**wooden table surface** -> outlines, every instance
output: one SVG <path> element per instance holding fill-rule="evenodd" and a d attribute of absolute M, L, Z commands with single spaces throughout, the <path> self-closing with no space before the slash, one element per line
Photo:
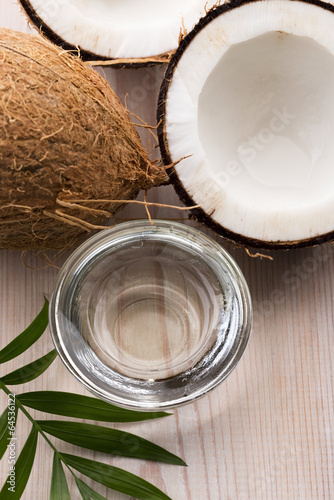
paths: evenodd
<path fill-rule="evenodd" d="M 175 410 L 173 416 L 161 420 L 115 426 L 149 439 L 181 456 L 189 466 L 185 468 L 101 455 L 92 452 L 82 453 L 138 474 L 163 490 L 174 500 L 307 500 L 334 499 L 334 338 L 333 334 L 334 310 L 334 247 L 329 244 L 321 247 L 289 252 L 271 252 L 272 260 L 251 257 L 244 251 L 223 240 L 218 239 L 238 262 L 249 284 L 254 304 L 254 324 L 252 336 L 246 353 L 230 377 L 210 394 L 197 402 Z M 42 307 L 44 294 L 49 297 L 58 271 L 56 267 L 47 267 L 32 251 L 26 254 L 22 263 L 20 251 L 1 251 L 0 255 L 1 289 L 0 316 L 1 332 L 0 349 L 27 326 Z M 121 99 L 127 94 L 127 107 L 148 123 L 154 124 L 157 93 L 165 67 L 121 71 L 104 68 L 105 75 Z M 33 469 L 23 500 L 44 500 L 48 499 L 53 455 L 47 444 L 40 439 Z M 84 394 L 85 390 L 57 359 L 42 377 L 15 390 L 67 390 Z M 25 18 L 14 0 L 0 0 L 0 25 L 29 32 Z M 1 366 L 1 374 L 27 363 L 54 348 L 48 330 L 34 347 L 13 361 Z M 171 187 L 162 187 L 149 192 L 149 201 L 162 201 L 177 205 L 178 200 Z M 17 454 L 23 445 L 29 430 L 29 422 L 20 414 L 17 425 Z M 171 209 L 153 208 L 152 216 L 170 219 L 187 219 L 186 213 Z M 146 218 L 145 209 L 131 206 L 121 213 L 119 219 Z M 154 140 L 146 131 L 141 130 L 143 142 L 157 156 Z M 8 472 L 7 459 L 0 461 L 0 475 L 2 484 Z M 81 454 L 74 446 L 63 444 L 54 439 L 61 450 Z M 80 498 L 75 486 L 69 478 L 73 500 Z M 107 497 L 119 500 L 130 497 L 115 492 Z M 1 393 L 1 413 L 8 399 Z M 106 496 L 104 486 L 97 489 Z M 55 263 L 61 266 L 64 256 Z M 215 238 L 213 232 L 201 229 Z"/>

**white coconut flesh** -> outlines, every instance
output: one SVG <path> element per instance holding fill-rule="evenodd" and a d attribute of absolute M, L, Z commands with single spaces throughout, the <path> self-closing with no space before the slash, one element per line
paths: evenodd
<path fill-rule="evenodd" d="M 176 49 L 181 31 L 190 30 L 198 21 L 201 16 L 217 2 L 202 0 L 58 0 L 48 1 L 44 0 L 29 0 L 30 5 L 41 20 L 55 33 L 66 42 L 99 56 L 109 58 L 142 58 L 159 55 Z"/>
<path fill-rule="evenodd" d="M 164 129 L 170 157 L 172 161 L 188 156 L 175 167 L 179 182 L 190 197 L 216 224 L 242 237 L 267 242 L 292 242 L 311 239 L 333 231 L 334 223 L 334 14 L 320 7 L 298 1 L 282 0 L 247 3 L 224 13 L 207 24 L 192 40 L 182 54 L 176 66 L 167 92 Z"/>

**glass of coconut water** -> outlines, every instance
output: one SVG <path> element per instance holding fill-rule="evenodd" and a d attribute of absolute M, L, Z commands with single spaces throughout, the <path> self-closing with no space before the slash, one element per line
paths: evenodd
<path fill-rule="evenodd" d="M 247 285 L 238 266 L 220 245 L 201 232 L 183 224 L 158 220 L 152 225 L 146 221 L 134 221 L 120 224 L 113 228 L 105 230 L 90 238 L 71 255 L 59 273 L 50 304 L 50 324 L 53 340 L 61 358 L 70 371 L 94 394 L 116 405 L 134 409 L 152 410 L 172 408 L 199 398 L 218 385 L 233 369 L 245 350 L 251 330 L 251 302 Z"/>

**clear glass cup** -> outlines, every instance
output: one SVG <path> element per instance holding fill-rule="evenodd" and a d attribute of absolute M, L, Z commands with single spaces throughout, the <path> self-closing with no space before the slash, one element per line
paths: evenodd
<path fill-rule="evenodd" d="M 59 273 L 50 303 L 50 327 L 54 343 L 62 360 L 73 375 L 97 396 L 111 403 L 127 408 L 141 410 L 169 409 L 195 400 L 214 388 L 227 377 L 240 359 L 246 347 L 251 330 L 252 310 L 248 288 L 240 270 L 229 254 L 216 242 L 201 232 L 186 225 L 169 221 L 156 220 L 153 225 L 145 221 L 131 221 L 103 231 L 90 238 L 71 255 Z"/>

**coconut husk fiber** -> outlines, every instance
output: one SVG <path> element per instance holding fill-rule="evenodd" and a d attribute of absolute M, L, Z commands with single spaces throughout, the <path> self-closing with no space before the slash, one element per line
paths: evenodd
<path fill-rule="evenodd" d="M 90 231 L 100 227 L 121 208 L 124 203 L 91 202 L 95 200 L 133 200 L 141 190 L 166 182 L 165 170 L 151 164 L 127 112 L 107 82 L 78 58 L 63 51 L 41 37 L 0 28 L 0 248 L 62 248 L 72 244 Z"/>

